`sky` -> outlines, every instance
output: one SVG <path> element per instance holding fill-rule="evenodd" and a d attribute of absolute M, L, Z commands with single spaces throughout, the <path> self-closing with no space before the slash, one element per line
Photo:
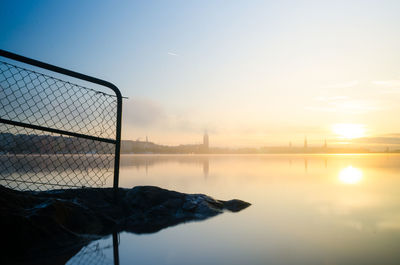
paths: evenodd
<path fill-rule="evenodd" d="M 250 147 L 293 144 L 301 146 L 306 136 L 310 145 L 321 146 L 326 138 L 330 145 L 346 144 L 380 146 L 400 146 L 400 125 L 397 120 L 400 107 L 400 10 L 400 1 L 148 1 L 15 1 L 1 0 L 0 5 L 0 48 L 110 81 L 119 87 L 123 95 L 129 98 L 124 100 L 123 121 L 123 139 L 148 139 L 153 142 L 170 145 L 200 143 L 204 132 L 208 131 L 211 146 Z"/>

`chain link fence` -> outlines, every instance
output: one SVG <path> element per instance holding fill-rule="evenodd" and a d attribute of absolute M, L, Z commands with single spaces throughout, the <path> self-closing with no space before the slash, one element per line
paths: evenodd
<path fill-rule="evenodd" d="M 112 182 L 114 187 L 118 187 L 119 154 L 120 142 L 122 99 L 118 89 L 110 83 L 57 67 L 23 57 L 0 50 L 0 55 L 7 60 L 0 60 L 0 184 L 7 187 L 18 190 L 44 190 L 60 188 L 89 187 L 100 187 Z M 114 94 L 107 93 L 97 88 L 91 88 L 73 83 L 72 78 L 77 78 L 98 85 L 106 86 L 114 90 Z M 21 62 L 28 65 L 29 69 L 18 65 Z M 39 67 L 40 72 L 30 68 Z M 109 181 L 114 175 L 114 181 Z M 59 77 L 60 73 L 64 78 Z"/>

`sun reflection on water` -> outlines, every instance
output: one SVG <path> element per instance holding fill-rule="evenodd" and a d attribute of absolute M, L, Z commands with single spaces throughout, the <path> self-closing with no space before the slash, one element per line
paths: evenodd
<path fill-rule="evenodd" d="M 350 165 L 350 166 L 347 167 L 342 169 L 339 173 L 339 177 L 338 175 L 340 181 L 345 184 L 355 184 L 359 183 L 362 179 L 363 175 L 363 173 L 361 170 Z"/>

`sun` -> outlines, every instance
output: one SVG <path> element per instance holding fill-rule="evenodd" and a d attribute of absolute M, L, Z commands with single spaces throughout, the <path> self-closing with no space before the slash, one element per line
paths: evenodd
<path fill-rule="evenodd" d="M 348 166 L 340 171 L 339 175 L 339 179 L 342 183 L 347 184 L 355 184 L 361 181 L 363 174 L 361 170 L 353 167 L 352 166 Z"/>
<path fill-rule="evenodd" d="M 359 138 L 365 136 L 365 125 L 361 124 L 346 124 L 343 123 L 339 124 L 334 124 L 332 127 L 333 132 L 339 136 L 341 138 L 350 139 Z"/>

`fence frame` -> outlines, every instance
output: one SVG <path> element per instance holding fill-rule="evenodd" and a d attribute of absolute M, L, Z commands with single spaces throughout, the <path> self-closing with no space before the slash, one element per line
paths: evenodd
<path fill-rule="evenodd" d="M 92 140 L 115 144 L 114 172 L 113 187 L 115 192 L 118 190 L 119 182 L 120 152 L 121 148 L 121 138 L 122 116 L 122 95 L 119 89 L 113 84 L 107 81 L 90 76 L 40 61 L 26 57 L 0 49 L 0 56 L 6 58 L 26 64 L 30 65 L 71 77 L 106 87 L 114 91 L 117 98 L 116 132 L 116 137 L 113 139 L 104 138 L 83 134 L 35 125 L 3 119 L 0 116 L 0 123 L 8 124 L 26 128 L 35 129 L 44 131 L 54 133 Z"/>

